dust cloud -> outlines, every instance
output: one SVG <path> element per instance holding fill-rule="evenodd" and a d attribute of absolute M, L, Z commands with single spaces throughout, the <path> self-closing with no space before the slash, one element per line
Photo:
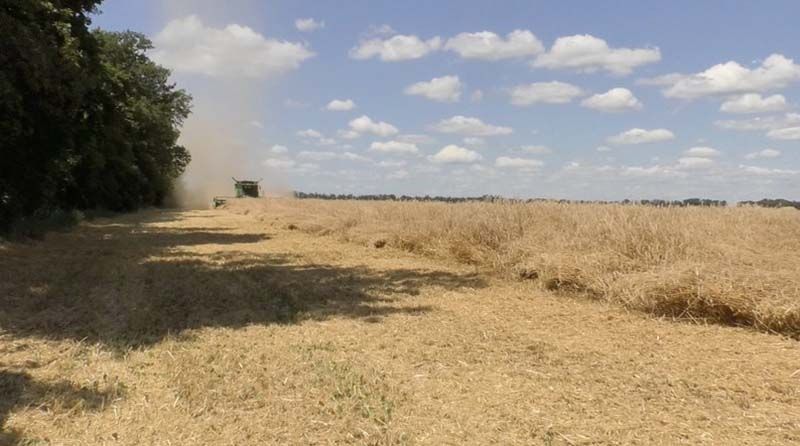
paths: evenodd
<path fill-rule="evenodd" d="M 184 208 L 209 208 L 213 196 L 230 196 L 234 192 L 232 178 L 262 180 L 261 184 L 265 195 L 289 196 L 291 190 L 284 174 L 261 164 L 272 144 L 265 135 L 261 123 L 267 121 L 272 108 L 269 101 L 269 92 L 279 81 L 230 77 L 207 77 L 173 72 L 173 79 L 179 87 L 187 90 L 193 96 L 192 113 L 183 125 L 179 142 L 189 150 L 192 160 L 185 173 L 176 183 L 171 203 Z M 174 0 L 162 3 L 162 24 L 193 14 L 212 26 L 221 27 L 234 22 L 265 5 L 252 2 L 237 2 L 235 9 L 229 8 L 226 1 L 224 12 L 219 2 Z"/>

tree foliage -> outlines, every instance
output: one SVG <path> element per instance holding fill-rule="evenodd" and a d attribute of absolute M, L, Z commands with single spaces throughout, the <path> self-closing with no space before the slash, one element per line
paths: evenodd
<path fill-rule="evenodd" d="M 7 228 L 14 219 L 61 210 L 99 208 L 120 211 L 161 204 L 170 190 L 174 179 L 183 172 L 190 159 L 187 151 L 176 143 L 180 126 L 190 111 L 190 96 L 169 82 L 169 71 L 150 61 L 145 53 L 153 46 L 146 37 L 134 32 L 114 33 L 89 29 L 91 16 L 99 0 L 0 0 L 0 119 L 0 230 Z"/>

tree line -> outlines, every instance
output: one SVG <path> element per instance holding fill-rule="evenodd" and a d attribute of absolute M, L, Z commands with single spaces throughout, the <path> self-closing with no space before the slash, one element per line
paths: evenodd
<path fill-rule="evenodd" d="M 498 202 L 525 203 L 548 202 L 578 204 L 611 204 L 638 205 L 660 207 L 724 207 L 728 205 L 727 200 L 720 200 L 701 198 L 690 198 L 682 200 L 667 200 L 655 199 L 631 200 L 627 199 L 619 201 L 588 200 L 547 199 L 541 198 L 513 199 L 495 195 L 486 195 L 470 197 L 430 196 L 417 196 L 386 194 L 369 194 L 365 195 L 343 194 L 310 193 L 295 191 L 293 197 L 301 199 L 384 201 L 412 201 L 453 203 L 474 202 Z M 738 206 L 780 207 L 792 207 L 800 209 L 800 202 L 781 199 L 764 199 L 757 201 L 742 201 L 737 203 Z"/>
<path fill-rule="evenodd" d="M 170 192 L 174 181 L 191 161 L 188 151 L 177 143 L 180 126 L 190 112 L 191 97 L 169 81 L 170 71 L 150 61 L 146 53 L 153 45 L 144 35 L 134 32 L 110 32 L 91 28 L 91 14 L 96 13 L 100 0 L 0 0 L 0 169 L 0 232 L 7 231 L 15 221 L 47 216 L 53 212 L 78 209 L 132 210 L 144 206 L 163 204 Z"/>

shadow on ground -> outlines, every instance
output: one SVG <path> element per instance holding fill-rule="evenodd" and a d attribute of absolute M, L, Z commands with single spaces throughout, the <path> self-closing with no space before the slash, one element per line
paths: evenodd
<path fill-rule="evenodd" d="M 432 309 L 413 304 L 413 298 L 425 285 L 452 289 L 485 287 L 485 283 L 478 277 L 439 271 L 424 271 L 407 269 L 377 270 L 366 267 L 344 267 L 300 262 L 289 253 L 281 255 L 258 253 L 253 244 L 270 242 L 269 235 L 235 233 L 209 228 L 189 215 L 188 228 L 166 228 L 148 224 L 184 218 L 182 214 L 158 213 L 154 212 L 85 225 L 71 233 L 57 235 L 34 245 L 8 247 L 0 257 L 0 329 L 13 336 L 33 336 L 51 339 L 71 339 L 97 342 L 116 349 L 146 346 L 187 329 L 206 327 L 240 327 L 251 324 L 293 324 L 304 320 L 337 317 L 359 318 L 371 323 L 391 314 L 420 314 Z M 186 248 L 203 244 L 202 255 Z"/>
<path fill-rule="evenodd" d="M 11 411 L 25 407 L 32 407 L 42 411 L 47 411 L 54 408 L 48 406 L 55 404 L 71 410 L 93 411 L 100 410 L 115 397 L 114 392 L 86 387 L 79 387 L 65 381 L 49 384 L 38 382 L 25 372 L 16 371 L 0 370 L 0 446 L 23 444 L 34 444 L 25 441 L 19 431 L 3 429 Z"/>

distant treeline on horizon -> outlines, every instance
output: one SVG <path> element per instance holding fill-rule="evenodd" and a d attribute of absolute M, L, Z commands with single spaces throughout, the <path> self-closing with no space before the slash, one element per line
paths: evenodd
<path fill-rule="evenodd" d="M 345 200 L 380 201 L 416 201 L 453 203 L 476 202 L 500 202 L 527 203 L 546 202 L 584 204 L 608 204 L 641 205 L 659 207 L 688 207 L 693 206 L 716 207 L 728 207 L 728 201 L 700 198 L 690 198 L 682 200 L 669 200 L 655 199 L 610 201 L 600 200 L 579 200 L 557 199 L 533 198 L 525 199 L 507 198 L 495 195 L 487 195 L 472 197 L 426 196 L 417 196 L 386 194 L 369 194 L 365 195 L 343 194 L 309 193 L 298 191 L 293 191 L 294 197 L 300 199 Z M 736 206 L 753 206 L 773 208 L 790 207 L 800 210 L 800 201 L 794 201 L 783 199 L 764 199 L 756 201 L 739 201 Z"/>

